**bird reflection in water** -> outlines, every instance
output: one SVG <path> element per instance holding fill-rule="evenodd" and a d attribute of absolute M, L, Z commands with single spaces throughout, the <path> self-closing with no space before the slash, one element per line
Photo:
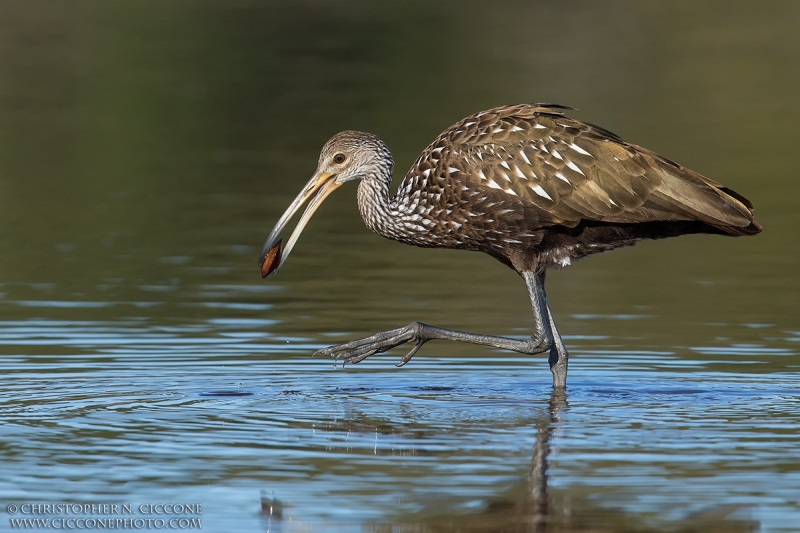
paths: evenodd
<path fill-rule="evenodd" d="M 266 491 L 261 491 L 260 501 L 261 505 L 260 515 L 263 520 L 266 533 L 279 533 L 283 530 L 282 526 L 283 518 L 283 503 L 275 497 L 274 493 L 267 495 Z"/>
<path fill-rule="evenodd" d="M 553 438 L 557 435 L 561 422 L 561 416 L 568 408 L 566 391 L 554 389 L 550 398 L 547 411 L 536 424 L 536 439 L 529 471 L 525 479 L 503 494 L 492 497 L 481 511 L 469 513 L 424 514 L 426 518 L 418 519 L 414 516 L 401 517 L 386 522 L 366 524 L 363 530 L 376 533 L 621 533 L 671 531 L 677 533 L 752 533 L 760 530 L 759 523 L 749 519 L 731 518 L 732 514 L 747 509 L 741 506 L 720 506 L 689 515 L 681 521 L 658 524 L 650 517 L 642 516 L 598 504 L 596 498 L 575 497 L 569 489 L 549 490 L 548 483 Z"/>
<path fill-rule="evenodd" d="M 553 389 L 545 410 L 535 423 L 535 442 L 527 474 L 522 480 L 501 493 L 486 495 L 486 502 L 479 511 L 465 512 L 457 503 L 445 507 L 440 501 L 430 508 L 363 524 L 362 530 L 375 533 L 611 533 L 671 531 L 677 533 L 751 533 L 760 530 L 758 522 L 731 516 L 749 510 L 742 506 L 719 506 L 688 515 L 682 520 L 658 523 L 651 515 L 640 515 L 603 505 L 601 493 L 586 494 L 583 490 L 569 487 L 552 490 L 549 485 L 553 443 L 562 425 L 562 416 L 569 410 L 566 391 Z M 385 421 L 369 419 L 357 411 L 325 428 L 334 434 L 358 433 L 402 434 L 409 438 L 419 438 L 419 429 L 399 428 Z M 291 524 L 286 519 L 283 503 L 273 495 L 262 492 L 260 513 L 265 533 L 279 533 L 289 526 L 291 531 L 302 530 L 303 518 L 300 514 L 291 517 Z M 412 445 L 407 449 L 376 450 L 376 454 L 412 456 L 429 454 Z"/>

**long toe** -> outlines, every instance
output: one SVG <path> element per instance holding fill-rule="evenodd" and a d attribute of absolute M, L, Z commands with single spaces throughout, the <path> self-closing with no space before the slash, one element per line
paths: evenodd
<path fill-rule="evenodd" d="M 415 340 L 416 334 L 413 328 L 407 326 L 379 332 L 367 337 L 317 350 L 313 355 L 329 355 L 335 359 L 353 363 L 358 363 L 375 354 L 385 352 L 404 343 L 413 341 L 419 344 L 411 352 L 402 359 L 402 364 L 406 363 L 424 341 Z"/>

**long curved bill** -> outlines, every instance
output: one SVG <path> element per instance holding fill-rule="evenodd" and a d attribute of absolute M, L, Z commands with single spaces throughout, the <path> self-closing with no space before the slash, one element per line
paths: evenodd
<path fill-rule="evenodd" d="M 316 172 L 281 217 L 266 240 L 259 259 L 262 277 L 266 277 L 277 270 L 285 261 L 304 228 L 314 213 L 326 198 L 342 184 L 336 182 L 336 175 L 324 172 Z M 283 229 L 295 214 L 309 198 L 312 198 L 284 248 L 282 250 L 282 240 L 277 237 Z"/>

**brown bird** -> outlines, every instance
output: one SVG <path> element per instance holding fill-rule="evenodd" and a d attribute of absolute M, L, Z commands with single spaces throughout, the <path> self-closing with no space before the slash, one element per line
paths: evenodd
<path fill-rule="evenodd" d="M 322 148 L 316 172 L 273 229 L 266 242 L 259 263 L 264 278 L 284 263 L 306 223 L 326 197 L 345 182 L 358 180 L 358 207 L 368 228 L 387 238 L 416 246 L 463 249 L 485 252 L 520 273 L 526 283 L 533 307 L 534 329 L 531 339 L 522 340 L 450 330 L 418 322 L 317 351 L 352 364 L 405 343 L 414 345 L 397 366 L 405 365 L 426 341 L 437 339 L 457 340 L 530 354 L 548 352 L 555 388 L 566 387 L 568 352 L 557 329 L 544 288 L 546 270 L 562 268 L 588 255 L 635 244 L 638 240 L 701 233 L 735 236 L 756 235 L 763 228 L 753 219 L 753 206 L 745 197 L 724 186 L 599 127 L 566 117 L 561 110 L 570 108 L 550 103 L 499 107 L 471 115 L 445 130 L 423 151 L 400 184 L 394 197 L 389 197 L 394 164 L 389 148 L 374 134 L 346 130 L 333 136 Z M 283 250 L 278 234 L 309 197 L 311 201 Z"/>

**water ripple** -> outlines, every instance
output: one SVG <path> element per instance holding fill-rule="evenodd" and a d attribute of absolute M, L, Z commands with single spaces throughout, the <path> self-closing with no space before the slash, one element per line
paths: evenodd
<path fill-rule="evenodd" d="M 501 487 L 512 487 L 525 473 L 549 396 L 550 378 L 544 359 L 496 351 L 477 356 L 438 356 L 435 343 L 403 370 L 394 368 L 386 356 L 378 356 L 358 366 L 334 369 L 331 361 L 308 356 L 324 344 L 309 338 L 287 343 L 270 331 L 279 322 L 270 319 L 213 317 L 191 324 L 162 325 L 145 320 L 92 321 L 36 319 L 0 322 L 0 341 L 6 375 L 0 409 L 7 467 L 0 491 L 6 501 L 61 498 L 62 480 L 78 479 L 85 494 L 146 499 L 178 489 L 188 499 L 208 500 L 200 485 L 222 483 L 238 488 L 209 503 L 209 512 L 264 490 L 275 491 L 295 516 L 314 524 L 370 521 L 398 512 L 417 512 L 430 502 L 446 500 L 451 508 L 471 508 Z M 600 336 L 575 337 L 569 402 L 553 442 L 550 477 L 555 493 L 598 490 L 609 504 L 636 513 L 667 513 L 699 508 L 699 504 L 744 503 L 757 507 L 759 520 L 779 530 L 800 508 L 791 488 L 800 492 L 800 468 L 794 450 L 800 448 L 800 378 L 794 373 L 772 374 L 772 380 L 757 380 L 737 363 L 768 365 L 771 358 L 796 355 L 792 348 L 769 343 L 666 349 L 621 349 L 608 347 L 618 341 Z M 323 510 L 314 502 L 329 502 Z"/>

